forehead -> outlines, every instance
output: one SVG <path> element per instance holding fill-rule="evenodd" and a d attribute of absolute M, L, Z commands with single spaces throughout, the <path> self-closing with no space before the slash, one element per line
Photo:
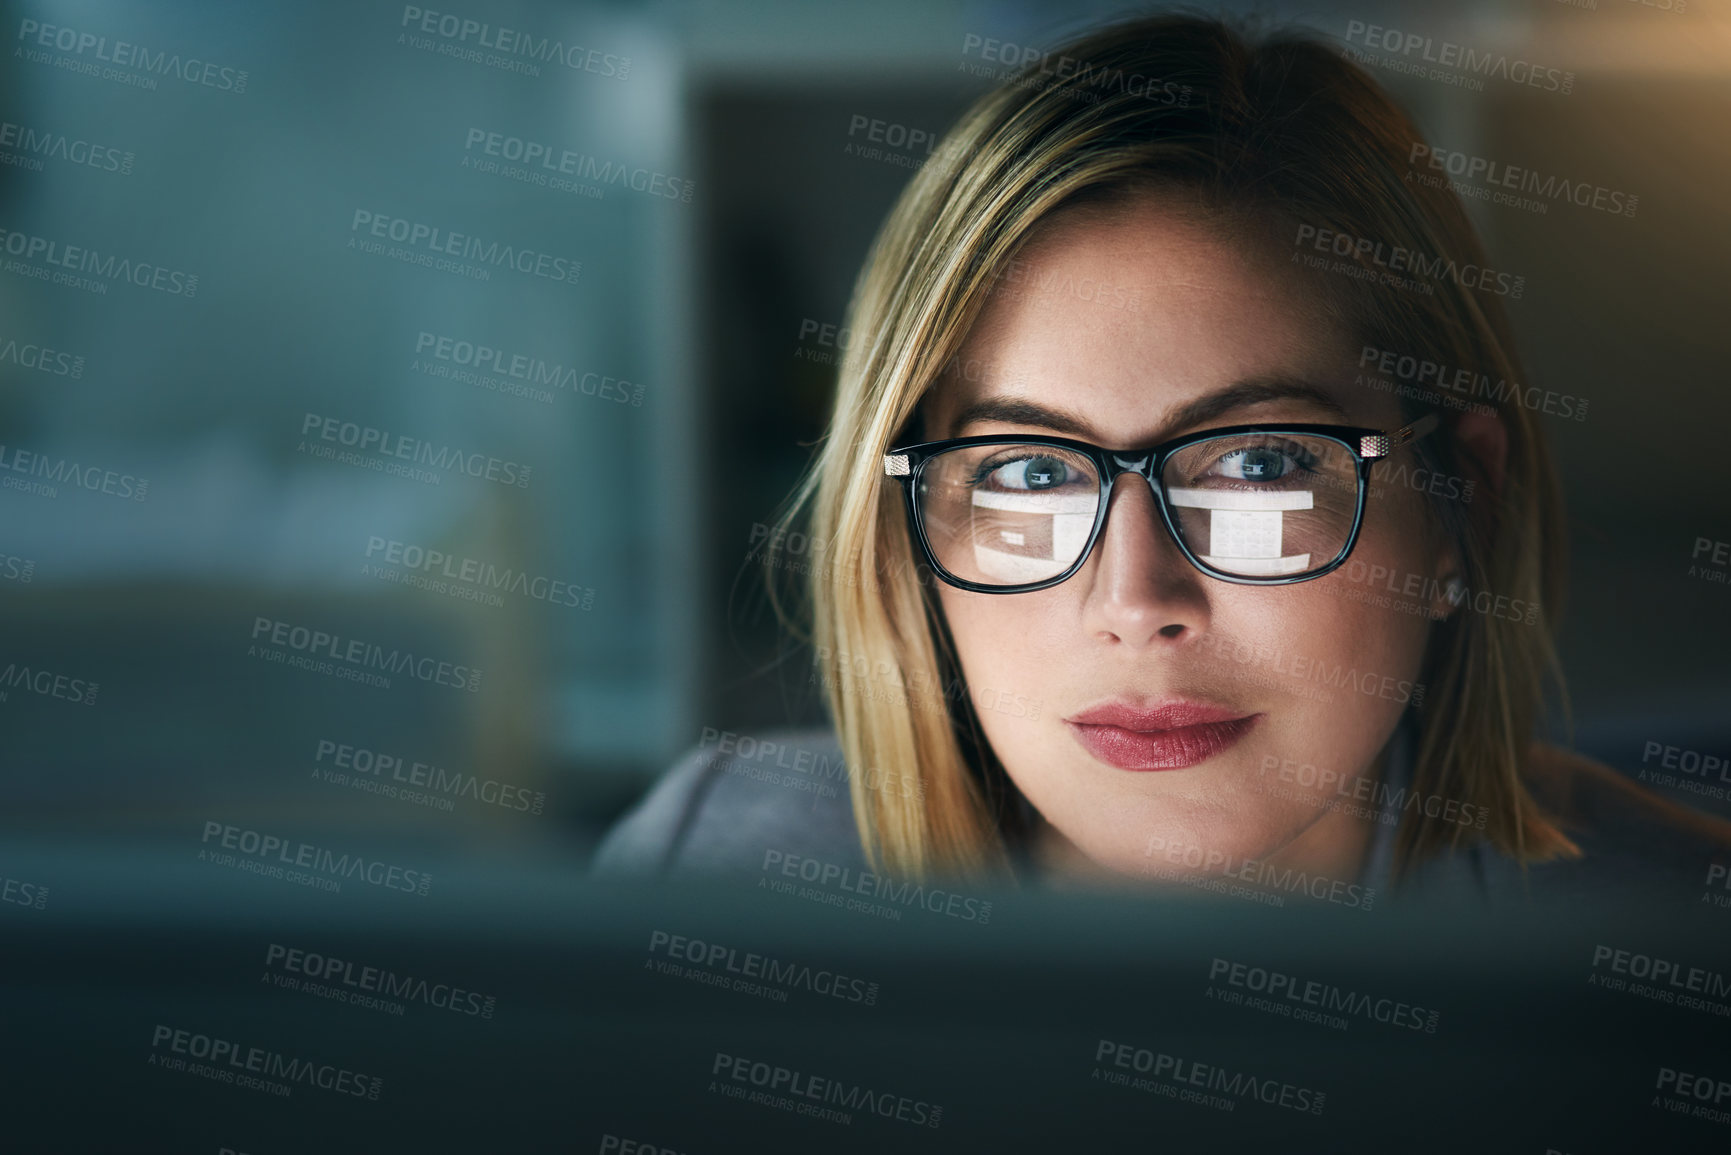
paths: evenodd
<path fill-rule="evenodd" d="M 1022 398 L 1076 413 L 1097 429 L 1104 443 L 1143 443 L 1180 406 L 1243 381 L 1274 378 L 1314 381 L 1336 392 L 1341 405 L 1356 414 L 1372 411 L 1350 386 L 1353 344 L 1305 281 L 1268 240 L 1253 241 L 1248 230 L 1171 201 L 1145 195 L 1120 205 L 1061 214 L 1044 225 L 1000 276 L 952 371 L 936 382 L 924 402 L 929 438 L 963 435 L 951 426 L 954 415 L 985 396 Z"/>

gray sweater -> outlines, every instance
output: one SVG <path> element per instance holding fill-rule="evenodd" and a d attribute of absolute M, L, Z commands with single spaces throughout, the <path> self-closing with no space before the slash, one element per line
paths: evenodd
<path fill-rule="evenodd" d="M 856 870 L 865 870 L 840 748 L 831 730 L 769 731 L 737 753 L 705 745 L 688 751 L 604 837 L 591 868 L 600 873 L 760 873 L 777 852 Z M 1525 879 L 1519 864 L 1482 841 L 1423 861 L 1403 882 L 1397 896 L 1502 904 L 1528 900 L 1577 905 L 1624 901 L 1714 905 L 1717 898 L 1731 912 L 1731 823 L 1670 803 L 1599 764 L 1573 759 L 1530 780 L 1534 795 L 1585 853 L 1582 859 L 1530 864 Z M 1358 884 L 1387 896 L 1396 826 L 1376 821 Z M 1410 736 L 1403 727 L 1392 745 L 1384 779 L 1389 791 L 1403 791 L 1410 779 Z"/>

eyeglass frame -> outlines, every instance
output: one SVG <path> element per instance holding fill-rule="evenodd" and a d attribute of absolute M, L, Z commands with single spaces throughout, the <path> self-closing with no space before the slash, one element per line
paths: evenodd
<path fill-rule="evenodd" d="M 1234 584 L 1262 586 L 1294 584 L 1322 577 L 1344 564 L 1357 544 L 1363 524 L 1371 468 L 1399 448 L 1420 439 L 1438 427 L 1438 416 L 1431 412 L 1396 430 L 1336 424 L 1245 424 L 1202 430 L 1141 449 L 1110 450 L 1086 441 L 1052 436 L 1005 434 L 946 439 L 903 446 L 883 454 L 884 475 L 901 482 L 908 519 L 924 559 L 938 577 L 953 586 L 973 592 L 1007 594 L 1034 592 L 1055 586 L 1075 575 L 1087 562 L 1102 535 L 1117 477 L 1132 472 L 1148 481 L 1168 534 L 1191 565 L 1208 577 Z M 1320 437 L 1340 443 L 1354 459 L 1358 484 L 1353 524 L 1340 554 L 1323 567 L 1297 575 L 1250 576 L 1226 574 L 1204 563 L 1183 539 L 1176 526 L 1158 475 L 1176 452 L 1203 441 L 1248 434 L 1295 434 Z M 1057 447 L 1088 457 L 1096 467 L 1099 500 L 1092 529 L 1077 559 L 1064 572 L 1040 582 L 990 586 L 955 576 L 939 562 L 916 507 L 916 489 L 926 464 L 942 453 L 959 448 L 998 444 L 1022 444 Z"/>

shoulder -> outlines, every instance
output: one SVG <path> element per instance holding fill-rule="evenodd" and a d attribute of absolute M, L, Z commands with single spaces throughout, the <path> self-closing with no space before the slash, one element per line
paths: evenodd
<path fill-rule="evenodd" d="M 1524 781 L 1542 810 L 1583 852 L 1580 858 L 1533 863 L 1528 866 L 1535 884 L 1591 893 L 1596 897 L 1637 896 L 1698 902 L 1709 885 L 1724 886 L 1731 863 L 1731 823 L 1664 797 L 1605 764 L 1550 744 L 1535 743 L 1530 752 Z M 1723 891 L 1731 901 L 1731 888 Z"/>
<path fill-rule="evenodd" d="M 726 735 L 688 749 L 606 833 L 590 866 L 596 873 L 761 872 L 764 861 L 776 854 L 817 860 L 856 868 L 864 865 L 839 743 L 829 729 L 782 729 L 754 735 Z"/>

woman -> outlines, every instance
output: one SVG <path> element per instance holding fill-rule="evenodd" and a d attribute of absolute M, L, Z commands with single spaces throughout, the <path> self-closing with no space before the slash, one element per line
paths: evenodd
<path fill-rule="evenodd" d="M 845 794 L 794 790 L 737 750 L 697 750 L 612 834 L 597 861 L 604 867 L 668 862 L 762 869 L 791 855 L 864 866 L 891 877 L 1032 878 L 1293 893 L 1364 906 L 1384 886 L 1498 896 L 1534 887 L 1598 896 L 1630 886 L 1697 903 L 1731 844 L 1731 826 L 1653 797 L 1606 768 L 1534 740 L 1562 584 L 1562 509 L 1536 413 L 1472 382 L 1524 381 L 1502 304 L 1521 284 L 1490 267 L 1457 199 L 1407 168 L 1417 131 L 1372 80 L 1329 48 L 1290 35 L 1257 42 L 1208 19 L 1161 17 L 1113 26 L 1037 62 L 972 108 L 902 196 L 873 246 L 853 297 L 833 427 L 786 523 L 805 512 L 830 564 L 808 567 L 815 647 L 836 732 L 751 742 L 847 768 Z"/>

